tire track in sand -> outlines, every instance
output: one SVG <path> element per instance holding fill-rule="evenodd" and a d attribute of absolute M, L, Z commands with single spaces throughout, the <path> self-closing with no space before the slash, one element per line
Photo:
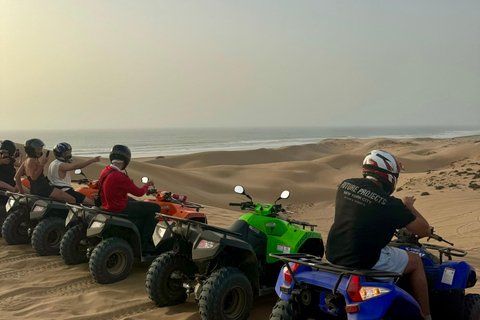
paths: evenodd
<path fill-rule="evenodd" d="M 61 267 L 66 265 L 62 262 L 56 262 L 42 265 L 31 268 L 23 269 L 15 271 L 11 271 L 2 273 L 0 275 L 0 280 L 3 279 L 16 278 L 28 275 L 28 274 L 35 273 L 39 271 L 57 268 Z"/>
<path fill-rule="evenodd" d="M 29 292 L 23 296 L 17 295 L 13 296 L 0 300 L 0 309 L 8 310 L 8 308 L 12 308 L 17 309 L 14 307 L 21 306 L 30 305 L 38 302 L 38 298 L 50 296 L 54 297 L 57 296 L 75 296 L 81 293 L 101 285 L 97 283 L 89 276 L 81 279 L 71 281 L 68 283 L 63 283 L 48 289 L 42 289 L 34 290 Z"/>
<path fill-rule="evenodd" d="M 142 303 L 138 305 L 133 306 L 121 309 L 111 312 L 107 313 L 104 315 L 99 316 L 95 316 L 95 320 L 115 320 L 124 319 L 127 317 L 129 317 L 144 313 L 149 311 L 157 309 L 157 307 L 150 301 L 148 302 Z"/>
<path fill-rule="evenodd" d="M 38 254 L 34 253 L 32 254 L 26 254 L 15 257 L 10 258 L 0 259 L 0 265 L 5 264 L 26 260 L 39 257 Z"/>

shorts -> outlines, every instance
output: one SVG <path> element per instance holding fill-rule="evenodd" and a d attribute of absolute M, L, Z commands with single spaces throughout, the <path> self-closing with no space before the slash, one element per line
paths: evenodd
<path fill-rule="evenodd" d="M 64 187 L 62 188 L 58 188 L 60 189 L 66 193 L 70 195 L 75 198 L 75 202 L 78 204 L 84 203 L 83 202 L 86 197 L 85 195 L 81 193 L 74 190 L 73 188 L 69 187 Z"/>
<path fill-rule="evenodd" d="M 408 255 L 406 251 L 398 248 L 386 246 L 381 251 L 380 257 L 376 264 L 371 268 L 378 270 L 394 272 L 398 273 L 403 274 L 404 271 L 408 263 L 409 259 Z"/>
<path fill-rule="evenodd" d="M 50 197 L 51 193 L 54 191 L 54 187 L 51 184 L 47 177 L 43 176 L 34 181 L 30 182 L 31 186 L 30 191 L 31 194 L 43 197 Z"/>

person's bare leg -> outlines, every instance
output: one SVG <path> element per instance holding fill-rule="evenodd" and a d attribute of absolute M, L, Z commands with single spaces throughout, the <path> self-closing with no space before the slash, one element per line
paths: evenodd
<path fill-rule="evenodd" d="M 424 269 L 422 261 L 420 257 L 416 254 L 411 252 L 407 252 L 409 260 L 403 274 L 410 274 L 410 284 L 413 291 L 413 295 L 416 300 L 419 304 L 423 315 L 425 317 L 430 315 L 428 286 Z"/>
<path fill-rule="evenodd" d="M 93 200 L 90 199 L 86 197 L 85 198 L 82 203 L 85 205 L 92 205 L 93 207 L 94 203 Z"/>

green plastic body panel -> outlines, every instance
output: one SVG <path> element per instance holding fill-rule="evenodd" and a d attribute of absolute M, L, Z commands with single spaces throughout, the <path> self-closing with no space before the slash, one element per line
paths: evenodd
<path fill-rule="evenodd" d="M 307 239 L 314 238 L 322 239 L 321 234 L 314 231 L 306 230 L 294 224 L 292 224 L 286 221 L 269 216 L 262 215 L 263 212 L 258 214 L 246 213 L 238 219 L 246 221 L 250 225 L 267 235 L 268 241 L 267 245 L 266 260 L 267 263 L 273 263 L 279 260 L 269 256 L 270 253 L 298 253 L 299 249 Z M 256 210 L 257 212 L 258 204 Z"/>

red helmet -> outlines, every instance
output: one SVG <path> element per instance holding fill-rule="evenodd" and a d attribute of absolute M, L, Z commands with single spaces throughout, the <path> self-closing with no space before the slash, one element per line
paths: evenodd
<path fill-rule="evenodd" d="M 371 176 L 379 180 L 383 185 L 385 190 L 390 194 L 395 190 L 399 175 L 400 172 L 403 168 L 402 163 L 392 154 L 388 152 L 381 150 L 373 150 L 368 153 L 363 162 L 363 177 Z"/>

